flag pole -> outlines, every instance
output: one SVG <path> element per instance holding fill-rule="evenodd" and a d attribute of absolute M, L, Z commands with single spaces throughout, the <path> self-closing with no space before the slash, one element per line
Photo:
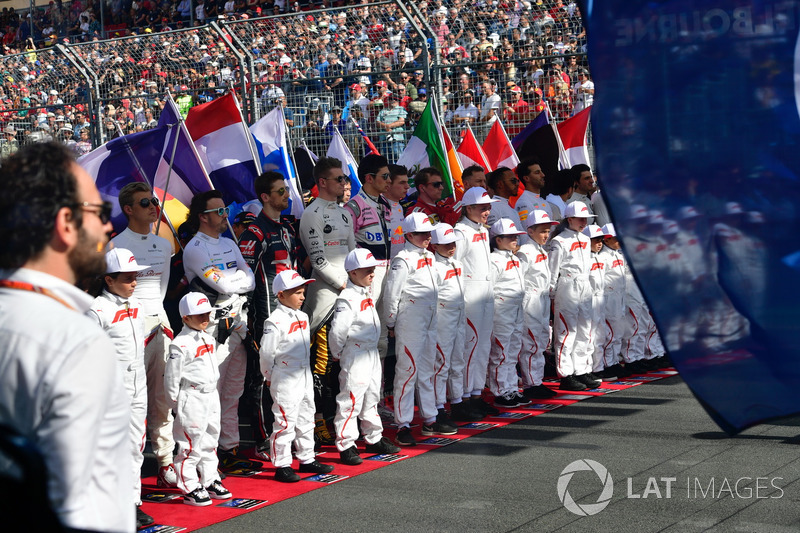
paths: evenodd
<path fill-rule="evenodd" d="M 162 218 L 165 214 L 164 208 L 174 163 L 179 136 L 179 132 L 175 132 L 174 139 L 170 161 L 164 188 L 161 202 L 158 207 L 159 213 L 155 233 L 158 234 Z M 167 127 L 169 128 L 168 133 L 173 133 L 173 127 L 177 124 L 168 124 Z M 179 246 L 180 242 L 178 238 Z"/>
<path fill-rule="evenodd" d="M 566 169 L 570 168 L 570 164 L 568 156 L 561 140 L 561 138 L 556 125 L 552 120 L 549 123 L 554 133 L 557 143 L 559 151 L 559 165 L 562 169 Z M 546 100 L 545 102 L 545 107 L 549 118 L 553 117 L 549 104 Z"/>
<path fill-rule="evenodd" d="M 447 178 L 449 179 L 451 192 L 450 197 L 456 202 L 455 185 L 446 149 L 446 145 L 442 133 L 443 126 L 437 111 L 436 96 L 435 94 L 431 94 L 431 112 L 436 125 L 436 132 L 443 150 L 444 150 L 443 157 L 444 163 L 446 166 Z"/>
<path fill-rule="evenodd" d="M 278 106 L 281 110 L 281 119 L 283 123 L 283 129 L 284 138 L 291 163 L 293 172 L 296 185 L 300 194 L 300 198 L 303 203 L 303 207 L 305 208 L 305 201 L 303 197 L 303 191 L 297 170 L 297 166 L 293 151 L 293 147 L 291 143 L 290 137 L 286 123 L 285 115 L 285 111 L 282 105 L 278 104 Z"/>

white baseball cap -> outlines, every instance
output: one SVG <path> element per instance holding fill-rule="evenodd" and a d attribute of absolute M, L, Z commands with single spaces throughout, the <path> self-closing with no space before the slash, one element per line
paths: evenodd
<path fill-rule="evenodd" d="M 615 228 L 613 224 L 614 223 L 607 223 L 601 228 L 605 236 L 615 237 L 617 236 Z"/>
<path fill-rule="evenodd" d="M 537 209 L 532 212 L 526 219 L 523 223 L 523 225 L 526 229 L 532 226 L 540 224 L 558 224 L 558 222 L 553 220 L 550 216 L 546 211 Z"/>
<path fill-rule="evenodd" d="M 591 214 L 587 206 L 584 202 L 580 201 L 575 201 L 567 204 L 563 216 L 565 218 L 577 217 L 575 218 L 593 218 L 596 216 Z"/>
<path fill-rule="evenodd" d="M 474 187 L 467 190 L 462 197 L 461 204 L 465 206 L 467 205 L 490 204 L 499 201 L 490 197 L 487 191 L 481 187 Z"/>
<path fill-rule="evenodd" d="M 345 259 L 344 268 L 348 272 L 361 268 L 366 268 L 378 266 L 382 263 L 375 258 L 372 252 L 364 248 L 356 248 L 349 252 Z"/>
<path fill-rule="evenodd" d="M 107 266 L 106 269 L 106 273 L 129 272 L 138 272 L 147 268 L 149 268 L 149 265 L 139 265 L 130 250 L 122 248 L 114 248 L 106 253 L 105 257 Z"/>
<path fill-rule="evenodd" d="M 277 295 L 279 293 L 286 290 L 290 290 L 315 281 L 315 279 L 305 279 L 300 274 L 293 270 L 285 270 L 276 275 L 273 281 L 272 286 L 273 293 Z"/>
<path fill-rule="evenodd" d="M 605 237 L 605 234 L 600 226 L 593 224 L 586 226 L 582 231 L 583 234 L 591 239 L 594 238 L 601 238 Z"/>
<path fill-rule="evenodd" d="M 678 215 L 681 220 L 684 220 L 699 217 L 700 215 L 698 211 L 692 206 L 684 206 L 678 210 Z"/>
<path fill-rule="evenodd" d="M 179 303 L 179 311 L 181 316 L 185 316 L 198 315 L 212 312 L 213 308 L 209 301 L 208 297 L 204 294 L 197 292 L 190 292 L 181 299 Z"/>
<path fill-rule="evenodd" d="M 664 226 L 664 234 L 669 235 L 678 233 L 679 229 L 677 222 L 672 220 L 664 220 L 663 224 Z"/>
<path fill-rule="evenodd" d="M 489 229 L 491 237 L 503 235 L 521 235 L 526 233 L 520 230 L 513 221 L 507 218 L 501 218 L 494 223 Z"/>
<path fill-rule="evenodd" d="M 444 223 L 438 223 L 432 233 L 431 243 L 443 245 L 452 243 L 457 241 L 457 237 L 453 228 L 450 224 Z"/>
<path fill-rule="evenodd" d="M 435 226 L 427 214 L 420 212 L 412 212 L 402 221 L 401 226 L 404 234 L 419 232 L 433 232 Z"/>
<path fill-rule="evenodd" d="M 765 223 L 765 218 L 762 212 L 756 211 L 751 211 L 747 212 L 747 221 L 754 224 L 761 224 Z"/>
<path fill-rule="evenodd" d="M 662 212 L 658 210 L 652 210 L 647 214 L 650 218 L 648 223 L 653 224 L 662 224 L 666 221 Z"/>
<path fill-rule="evenodd" d="M 643 205 L 633 204 L 630 209 L 630 219 L 635 219 L 646 218 L 649 213 L 647 209 Z"/>

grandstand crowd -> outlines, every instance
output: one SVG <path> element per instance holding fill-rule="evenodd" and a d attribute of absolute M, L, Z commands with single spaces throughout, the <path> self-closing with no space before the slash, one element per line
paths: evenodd
<path fill-rule="evenodd" d="M 201 2 L 192 6 L 196 16 L 187 16 L 187 2 L 109 2 L 104 8 L 106 24 L 125 26 L 110 39 L 101 32 L 76 29 L 73 19 L 98 19 L 100 3 L 84 4 L 77 0 L 67 5 L 56 2 L 34 11 L 34 35 L 29 35 L 30 19 L 5 8 L 1 14 L 5 55 L 1 56 L 0 116 L 4 133 L 0 148 L 9 154 L 19 145 L 51 138 L 66 143 L 80 155 L 114 137 L 155 126 L 168 91 L 175 95 L 185 116 L 189 107 L 214 99 L 230 90 L 241 92 L 244 84 L 250 123 L 276 105 L 283 105 L 293 140 L 304 140 L 313 151 L 324 153 L 333 127 L 341 130 L 356 155 L 362 153 L 356 122 L 394 161 L 404 146 L 429 98 L 435 94 L 442 107 L 442 121 L 455 133 L 469 125 L 480 139 L 498 117 L 512 137 L 549 105 L 552 119 L 558 122 L 592 104 L 594 88 L 586 66 L 585 37 L 577 5 L 559 1 L 494 3 L 422 2 L 418 6 L 424 18 L 407 19 L 396 4 L 362 4 L 323 11 L 306 11 L 327 6 L 310 3 L 262 2 Z M 51 44 L 63 44 L 98 76 L 88 84 L 76 65 Z M 240 44 L 252 57 L 252 69 L 239 61 L 234 50 Z M 221 18 L 226 21 L 222 36 L 205 23 Z M 428 24 L 436 36 L 427 38 L 416 31 Z M 437 40 L 440 58 L 435 57 L 432 40 Z M 93 120 L 101 131 L 92 130 Z M 430 80 L 441 79 L 441 87 Z"/>

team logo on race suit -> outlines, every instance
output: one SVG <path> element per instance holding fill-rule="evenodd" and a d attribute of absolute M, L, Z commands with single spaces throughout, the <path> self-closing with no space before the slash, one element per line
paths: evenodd
<path fill-rule="evenodd" d="M 620 267 L 624 267 L 624 263 L 622 259 L 615 259 L 612 264 L 612 268 Z"/>
<path fill-rule="evenodd" d="M 537 263 L 548 260 L 547 259 L 547 256 L 544 254 L 538 254 L 536 258 L 535 263 Z"/>
<path fill-rule="evenodd" d="M 473 240 L 472 241 L 473 243 L 478 242 L 485 241 L 487 240 L 486 235 L 487 234 L 482 233 L 478 233 L 473 236 Z"/>
<path fill-rule="evenodd" d="M 455 268 L 447 271 L 445 275 L 445 281 L 448 279 L 455 277 L 460 277 L 461 275 L 461 269 L 459 268 Z"/>
<path fill-rule="evenodd" d="M 255 252 L 254 248 L 255 248 L 256 241 L 246 241 L 240 242 L 240 251 L 244 257 L 253 257 Z"/>
<path fill-rule="evenodd" d="M 196 351 L 195 358 L 200 357 L 205 354 L 208 353 L 213 353 L 213 347 L 207 344 L 203 344 L 203 345 L 198 347 Z"/>
<path fill-rule="evenodd" d="M 326 224 L 323 229 L 324 234 L 328 234 L 332 232 L 333 230 L 332 226 L 330 224 Z"/>
<path fill-rule="evenodd" d="M 576 242 L 571 245 L 570 252 L 580 249 L 584 249 L 588 246 L 586 242 Z"/>
<path fill-rule="evenodd" d="M 514 260 L 512 260 L 507 262 L 506 269 L 505 268 L 506 271 L 511 270 L 515 268 L 519 268 L 519 262 Z"/>
<path fill-rule="evenodd" d="M 594 262 L 591 267 L 591 271 L 598 270 L 603 270 L 604 266 L 604 264 L 599 262 Z"/>
<path fill-rule="evenodd" d="M 420 269 L 425 267 L 426 266 L 432 266 L 432 259 L 430 258 L 425 258 L 418 260 L 417 267 L 417 269 Z"/>
<path fill-rule="evenodd" d="M 299 321 L 299 320 L 291 324 L 290 328 L 288 333 L 290 334 L 296 331 L 306 329 L 308 324 L 307 325 L 307 321 Z"/>
<path fill-rule="evenodd" d="M 360 304 L 361 311 L 364 311 L 370 307 L 374 307 L 373 301 L 370 297 L 361 301 L 361 306 Z"/>
<path fill-rule="evenodd" d="M 667 249 L 667 245 L 665 244 L 661 244 L 656 247 L 656 252 L 661 252 Z"/>
<path fill-rule="evenodd" d="M 116 323 L 130 317 L 131 319 L 136 319 L 138 315 L 138 308 L 131 308 L 129 309 L 124 309 L 117 311 L 112 321 L 112 324 Z"/>
<path fill-rule="evenodd" d="M 639 252 L 647 249 L 648 247 L 649 246 L 645 243 L 641 243 L 636 247 L 636 251 Z"/>
<path fill-rule="evenodd" d="M 681 256 L 679 253 L 672 253 L 668 255 L 668 259 L 671 260 L 679 260 Z"/>

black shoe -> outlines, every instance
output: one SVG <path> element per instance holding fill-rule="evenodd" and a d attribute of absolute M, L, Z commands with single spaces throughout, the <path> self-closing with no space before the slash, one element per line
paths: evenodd
<path fill-rule="evenodd" d="M 276 470 L 274 478 L 277 482 L 288 483 L 299 482 L 301 478 L 294 471 L 291 467 L 281 467 Z"/>
<path fill-rule="evenodd" d="M 299 467 L 299 472 L 302 473 L 327 474 L 332 472 L 334 469 L 333 465 L 319 463 L 319 462 L 315 460 L 310 463 L 300 464 Z"/>
<path fill-rule="evenodd" d="M 218 449 L 218 455 L 219 463 L 218 467 L 221 472 L 228 472 L 244 469 L 251 470 L 261 470 L 263 467 L 263 463 L 250 459 L 239 454 L 239 449 L 236 447 L 230 450 L 226 450 Z"/>
<path fill-rule="evenodd" d="M 231 499 L 232 497 L 231 493 L 224 487 L 220 481 L 215 481 L 205 489 L 212 499 L 221 499 L 219 500 Z"/>
<path fill-rule="evenodd" d="M 470 406 L 473 411 L 484 414 L 486 416 L 496 415 L 500 413 L 498 409 L 482 400 L 483 399 L 479 397 L 475 398 L 473 397 L 470 401 Z"/>
<path fill-rule="evenodd" d="M 541 385 L 531 387 L 523 390 L 523 396 L 530 399 L 547 399 L 555 397 L 557 394 L 556 392 L 545 385 L 541 384 Z"/>
<path fill-rule="evenodd" d="M 602 381 L 598 379 L 593 379 L 590 373 L 586 373 L 588 374 L 577 375 L 576 379 L 582 383 L 588 387 L 586 388 L 593 389 L 599 387 L 602 383 Z"/>
<path fill-rule="evenodd" d="M 417 443 L 411 433 L 411 429 L 408 427 L 403 427 L 398 430 L 395 438 L 395 442 L 398 446 L 405 447 L 415 446 Z"/>
<path fill-rule="evenodd" d="M 400 447 L 393 444 L 387 438 L 383 437 L 377 442 L 372 444 L 366 443 L 366 453 L 385 454 L 395 454 L 401 451 Z"/>
<path fill-rule="evenodd" d="M 663 369 L 670 367 L 671 365 L 666 355 L 653 359 L 656 364 L 656 368 L 660 370 Z"/>
<path fill-rule="evenodd" d="M 525 406 L 531 404 L 532 402 L 528 399 L 521 393 L 517 391 L 513 393 L 517 402 L 518 406 Z"/>
<path fill-rule="evenodd" d="M 619 378 L 617 374 L 614 370 L 613 367 L 609 367 L 609 368 L 599 372 L 595 375 L 602 381 L 607 382 L 611 381 L 615 381 Z"/>
<path fill-rule="evenodd" d="M 205 489 L 201 487 L 199 487 L 192 492 L 183 495 L 183 503 L 194 506 L 207 506 L 212 504 L 211 498 Z"/>
<path fill-rule="evenodd" d="M 507 409 L 517 407 L 519 404 L 514 393 L 507 393 L 503 395 L 495 397 L 494 402 L 494 406 Z"/>
<path fill-rule="evenodd" d="M 438 409 L 437 417 L 436 418 L 436 422 L 445 425 L 452 427 L 456 427 L 456 425 L 451 419 L 444 408 L 440 408 L 442 409 Z"/>
<path fill-rule="evenodd" d="M 154 523 L 154 519 L 143 511 L 140 506 L 136 506 L 136 516 L 137 530 L 148 526 Z"/>
<path fill-rule="evenodd" d="M 642 366 L 640 361 L 633 361 L 625 364 L 624 370 L 628 372 L 628 376 L 636 375 L 639 374 L 646 373 L 646 370 Z"/>
<path fill-rule="evenodd" d="M 363 460 L 358 453 L 356 446 L 352 446 L 344 451 L 339 452 L 340 456 L 340 460 L 343 464 L 348 465 L 353 465 L 353 466 L 361 464 Z"/>
<path fill-rule="evenodd" d="M 423 424 L 421 432 L 422 436 L 448 435 L 452 435 L 457 434 L 457 427 L 435 421 L 431 424 Z"/>
<path fill-rule="evenodd" d="M 559 389 L 565 391 L 582 391 L 587 389 L 586 385 L 577 379 L 576 375 L 570 375 L 562 378 L 560 382 Z"/>
<path fill-rule="evenodd" d="M 464 401 L 454 404 L 451 403 L 451 414 L 452 420 L 463 422 L 476 422 L 482 420 L 485 416 L 482 414 L 472 410 L 468 402 Z"/>

